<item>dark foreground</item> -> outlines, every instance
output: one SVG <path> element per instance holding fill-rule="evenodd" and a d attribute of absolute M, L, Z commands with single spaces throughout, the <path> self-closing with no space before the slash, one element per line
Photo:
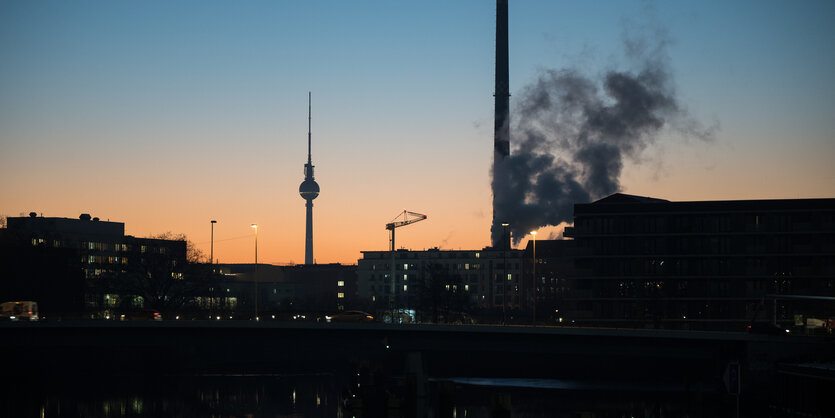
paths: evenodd
<path fill-rule="evenodd" d="M 832 416 L 827 395 L 833 388 L 832 372 L 807 377 L 797 364 L 826 360 L 834 354 L 832 339 L 795 336 L 765 336 L 742 334 L 627 330 L 461 326 L 388 326 L 380 324 L 218 323 L 178 322 L 117 323 L 109 322 L 2 324 L 3 344 L 1 351 L 5 381 L 16 383 L 0 397 L 0 416 L 520 416 L 736 416 L 738 400 L 740 416 Z M 740 364 L 741 394 L 729 393 L 725 373 L 730 363 Z"/>

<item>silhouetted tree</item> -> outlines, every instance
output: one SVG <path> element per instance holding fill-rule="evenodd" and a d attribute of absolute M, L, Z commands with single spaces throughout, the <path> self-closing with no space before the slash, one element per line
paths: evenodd
<path fill-rule="evenodd" d="M 135 297 L 142 297 L 143 305 L 166 314 L 177 312 L 189 312 L 196 313 L 203 310 L 214 314 L 218 307 L 213 303 L 204 306 L 196 301 L 202 297 L 204 302 L 221 298 L 219 274 L 215 273 L 205 257 L 184 235 L 165 232 L 148 238 L 158 240 L 181 241 L 186 243 L 186 256 L 185 260 L 170 251 L 154 251 L 150 250 L 140 254 L 134 254 L 134 258 L 126 268 L 103 281 L 103 285 L 108 292 L 120 295 L 120 304 L 118 308 L 125 312 L 136 308 L 133 301 Z"/>
<path fill-rule="evenodd" d="M 417 288 L 417 301 L 416 308 L 424 317 L 429 316 L 434 323 L 439 323 L 442 315 L 445 322 L 454 321 L 453 316 L 468 311 L 470 300 L 469 296 L 465 289 L 464 277 L 457 274 L 451 274 L 446 265 L 434 263 L 426 267 L 424 278 Z"/>
<path fill-rule="evenodd" d="M 163 233 L 150 236 L 147 238 L 176 241 L 182 241 L 186 242 L 186 260 L 190 263 L 206 263 L 210 262 L 204 252 L 196 247 L 196 246 L 192 241 L 188 239 L 186 235 L 181 233 L 177 234 L 168 231 Z"/>
<path fill-rule="evenodd" d="M 185 267 L 176 265 L 171 258 L 163 254 L 146 254 L 141 263 L 117 274 L 113 284 L 116 292 L 124 297 L 140 296 L 148 307 L 165 312 L 170 312 L 183 306 L 192 296 L 188 284 L 184 279 Z"/>

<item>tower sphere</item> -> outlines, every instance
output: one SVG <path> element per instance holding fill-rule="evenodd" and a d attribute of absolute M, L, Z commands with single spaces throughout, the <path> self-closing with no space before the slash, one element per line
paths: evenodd
<path fill-rule="evenodd" d="M 299 192 L 302 198 L 306 200 L 312 200 L 318 197 L 320 189 L 318 184 L 314 180 L 308 179 L 302 182 L 299 188 Z"/>

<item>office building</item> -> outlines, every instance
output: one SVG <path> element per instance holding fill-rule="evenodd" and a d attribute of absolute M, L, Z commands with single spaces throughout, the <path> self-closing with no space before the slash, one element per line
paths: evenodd
<path fill-rule="evenodd" d="M 750 200 L 677 202 L 618 193 L 592 203 L 575 205 L 574 226 L 566 229 L 566 236 L 574 238 L 575 272 L 563 301 L 564 315 L 577 325 L 726 330 L 743 330 L 753 322 L 775 319 L 783 327 L 803 326 L 812 318 L 835 316 L 835 303 L 798 296 L 835 296 L 835 199 Z"/>

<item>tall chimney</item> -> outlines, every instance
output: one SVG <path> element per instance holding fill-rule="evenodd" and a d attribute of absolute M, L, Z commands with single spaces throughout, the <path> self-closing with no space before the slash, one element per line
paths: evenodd
<path fill-rule="evenodd" d="M 504 175 L 502 163 L 505 158 L 509 156 L 509 80 L 508 23 L 508 0 L 497 0 L 496 11 L 495 89 L 494 140 L 494 152 L 493 177 Z M 506 249 L 510 247 L 509 240 L 504 239 L 504 234 L 492 233 L 493 240 L 492 244 L 494 248 Z M 507 220 L 503 219 L 497 219 L 496 206 L 496 191 L 494 187 L 492 232 L 498 231 Z"/>
<path fill-rule="evenodd" d="M 502 159 L 509 155 L 509 74 L 508 29 L 508 0 L 497 0 L 496 28 L 495 75 L 495 113 L 494 138 L 495 158 Z"/>

